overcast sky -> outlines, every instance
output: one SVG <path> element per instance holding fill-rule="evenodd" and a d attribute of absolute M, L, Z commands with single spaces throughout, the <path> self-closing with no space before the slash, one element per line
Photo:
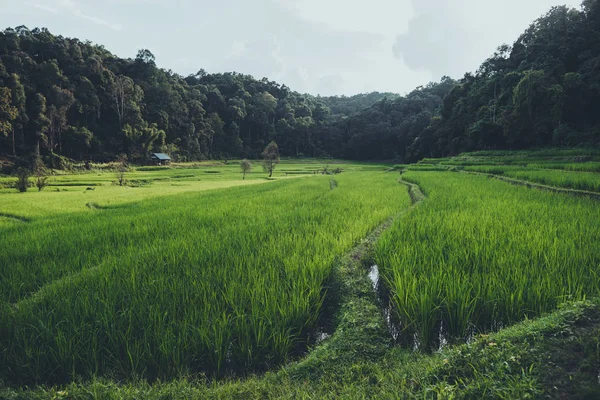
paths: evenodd
<path fill-rule="evenodd" d="M 579 6 L 581 1 L 549 0 L 217 0 L 0 0 L 0 29 L 25 25 L 30 28 L 46 27 L 53 33 L 101 44 L 120 57 L 135 57 L 138 49 L 147 48 L 155 54 L 158 65 L 184 75 L 197 72 L 201 67 L 210 72 L 235 71 L 284 83 L 293 90 L 323 95 L 346 94 L 374 91 L 408 92 L 418 86 L 446 75 L 459 79 L 466 71 L 473 71 L 502 43 L 512 43 L 531 22 L 555 5 Z"/>

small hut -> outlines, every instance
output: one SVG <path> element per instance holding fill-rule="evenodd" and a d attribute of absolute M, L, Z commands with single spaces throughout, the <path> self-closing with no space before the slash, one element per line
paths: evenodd
<path fill-rule="evenodd" d="M 155 165 L 169 165 L 171 160 L 171 159 L 167 154 L 161 153 L 152 153 L 150 157 L 150 161 Z"/>

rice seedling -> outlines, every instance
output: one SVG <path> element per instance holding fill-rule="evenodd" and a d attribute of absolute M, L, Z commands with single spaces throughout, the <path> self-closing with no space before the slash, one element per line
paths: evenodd
<path fill-rule="evenodd" d="M 381 238 L 376 247 L 376 261 L 383 277 L 391 289 L 393 303 L 405 337 L 415 337 L 425 349 L 437 343 L 440 326 L 449 337 L 465 339 L 472 330 L 489 330 L 549 311 L 565 300 L 586 298 L 600 294 L 600 211 L 597 201 L 528 189 L 479 176 L 446 172 L 409 172 L 402 176 L 420 185 L 429 197 L 411 213 L 399 220 Z"/>
<path fill-rule="evenodd" d="M 539 168 L 556 169 L 569 171 L 592 172 L 600 173 L 600 162 L 594 162 L 566 163 L 558 163 L 549 161 L 551 162 L 539 163 L 534 163 L 526 165 L 530 168 Z"/>
<path fill-rule="evenodd" d="M 568 170 L 546 169 L 535 169 L 528 167 L 504 166 L 465 166 L 465 170 L 506 176 L 511 178 L 564 188 L 600 192 L 600 174 L 593 172 L 573 172 Z"/>
<path fill-rule="evenodd" d="M 171 190 L 167 194 L 144 197 L 135 191 L 152 190 L 152 186 L 140 188 L 100 186 L 92 193 L 73 193 L 78 198 L 62 197 L 71 193 L 40 193 L 41 198 L 27 192 L 20 202 L 48 201 L 58 206 L 55 210 L 43 206 L 37 211 L 11 203 L 13 208 L 32 218 L 28 223 L 0 225 L 0 346 L 0 379 L 20 384 L 36 382 L 67 382 L 75 377 L 110 376 L 121 380 L 136 377 L 168 379 L 187 373 L 205 373 L 211 376 L 262 370 L 286 361 L 298 346 L 304 345 L 319 316 L 325 284 L 336 258 L 388 217 L 411 204 L 405 188 L 396 182 L 397 176 L 380 172 L 346 173 L 336 176 L 337 187 L 332 191 L 329 176 L 287 179 L 263 184 L 197 192 Z M 108 204 L 108 197 L 123 194 L 124 199 Z M 97 200 L 101 196 L 100 207 L 90 208 L 83 205 Z M 4 194 L 5 199 L 17 194 Z"/>

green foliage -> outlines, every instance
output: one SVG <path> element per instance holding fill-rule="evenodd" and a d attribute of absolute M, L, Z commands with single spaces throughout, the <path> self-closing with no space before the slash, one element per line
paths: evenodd
<path fill-rule="evenodd" d="M 0 135 L 7 137 L 12 128 L 12 122 L 17 116 L 17 109 L 11 105 L 11 97 L 12 97 L 10 89 L 4 87 L 0 87 Z"/>
<path fill-rule="evenodd" d="M 193 161 L 211 158 L 240 157 L 258 158 L 265 145 L 274 138 L 283 144 L 282 152 L 289 155 L 340 155 L 344 152 L 341 119 L 384 98 L 397 96 L 389 93 L 374 93 L 349 97 L 316 97 L 293 92 L 284 85 L 264 79 L 260 81 L 239 73 L 212 74 L 200 73 L 185 77 L 157 67 L 155 57 L 147 50 L 141 50 L 135 59 L 119 59 L 100 46 L 54 35 L 45 29 L 10 29 L 0 32 L 0 84 L 2 91 L 0 98 L 0 154 L 22 156 L 38 152 L 45 156 L 55 153 L 77 160 L 112 161 L 118 153 L 126 153 L 131 160 L 144 160 L 150 151 L 176 153 L 181 160 Z"/>
<path fill-rule="evenodd" d="M 240 169 L 242 173 L 244 181 L 246 174 L 250 172 L 252 168 L 252 164 L 249 160 L 245 159 L 243 159 L 240 163 Z"/>
<path fill-rule="evenodd" d="M 265 148 L 261 155 L 262 155 L 263 159 L 263 167 L 264 171 L 268 173 L 268 177 L 271 178 L 276 165 L 280 162 L 280 158 L 279 149 L 278 145 L 272 140 Z"/>
<path fill-rule="evenodd" d="M 252 175 L 240 182 L 240 164 L 211 162 L 131 169 L 128 180 L 144 184 L 137 188 L 110 186 L 115 166 L 93 166 L 92 172 L 55 173 L 51 186 L 61 185 L 61 192 L 23 193 L 0 189 L 0 231 L 6 251 L 1 253 L 0 290 L 0 346 L 5 350 L 0 361 L 0 397 L 15 398 L 340 398 L 446 398 L 523 397 L 596 398 L 598 391 L 598 305 L 590 303 L 570 304 L 549 316 L 524 322 L 490 335 L 474 336 L 467 345 L 447 346 L 432 354 L 389 346 L 390 340 L 361 260 L 376 236 L 356 242 L 388 217 L 409 206 L 408 197 L 386 165 L 342 163 L 346 173 L 334 179 L 339 185 L 331 191 L 331 177 L 282 178 L 287 171 L 313 173 L 341 162 L 333 160 L 308 160 L 303 165 L 283 159 L 274 183 Z M 569 295 L 589 297 L 598 288 L 592 267 L 598 263 L 595 202 L 513 186 L 503 182 L 461 173 L 408 171 L 401 177 L 422 184 L 429 197 L 400 218 L 377 246 L 405 240 L 424 255 L 411 266 L 403 246 L 389 247 L 398 261 L 424 283 L 433 283 L 439 265 L 447 275 L 435 290 L 420 291 L 423 305 L 435 298 L 449 300 L 432 313 L 419 309 L 422 322 L 452 307 L 453 329 L 462 330 L 469 315 L 467 332 L 491 309 L 504 316 L 517 309 L 509 323 L 551 309 Z M 320 311 L 334 314 L 335 333 L 304 357 L 265 374 L 214 381 L 196 373 L 218 371 L 218 335 L 233 335 L 224 360 L 226 371 L 246 372 L 270 368 L 296 354 L 295 349 L 281 357 L 275 335 L 258 335 L 264 327 L 268 332 L 285 332 L 294 349 L 303 348 Z M 428 159 L 423 167 L 460 167 L 460 162 L 532 163 L 554 167 L 595 163 L 597 149 L 530 152 L 477 152 L 450 159 Z M 492 298 L 482 306 L 467 302 L 473 287 L 485 288 Z M 260 185 L 204 192 L 197 191 L 253 183 Z M 408 191 L 414 202 L 423 199 L 416 185 Z M 298 308 L 300 300 L 310 298 L 314 307 Z M 19 386 L 24 382 L 42 382 L 45 386 Z M 214 323 L 226 317 L 227 325 Z M 47 386 L 52 381 L 66 385 Z"/>
<path fill-rule="evenodd" d="M 29 170 L 26 168 L 22 167 L 18 169 L 17 174 L 17 180 L 15 186 L 19 192 L 26 192 L 27 190 L 30 186 L 29 178 L 31 174 Z"/>
<path fill-rule="evenodd" d="M 598 146 L 600 126 L 596 111 L 600 105 L 596 49 L 600 48 L 598 16 L 584 4 L 581 11 L 557 6 L 532 24 L 511 46 L 503 45 L 473 74 L 468 73 L 459 82 L 444 76 L 439 82 L 420 87 L 405 96 L 378 92 L 347 97 L 318 97 L 294 92 L 284 85 L 238 73 L 210 74 L 202 72 L 186 77 L 158 68 L 154 56 L 148 50 L 141 50 L 135 59 L 118 59 L 99 46 L 54 36 L 44 29 L 8 29 L 0 33 L 0 57 L 3 61 L 0 84 L 7 86 L 0 97 L 0 142 L 3 153 L 21 156 L 36 152 L 47 155 L 53 152 L 79 160 L 109 161 L 123 151 L 133 160 L 143 160 L 151 150 L 177 152 L 179 159 L 188 161 L 234 157 L 259 158 L 262 150 L 271 139 L 278 142 L 283 156 L 340 157 L 354 159 L 384 159 L 402 163 L 481 149 L 519 149 L 543 146 Z"/>
<path fill-rule="evenodd" d="M 555 186 L 570 189 L 600 192 L 600 175 L 596 172 L 576 172 L 564 170 L 535 169 L 530 167 L 508 166 L 466 166 L 465 170 L 505 176 L 516 179 L 538 183 L 545 185 Z M 594 165 L 588 168 L 594 169 L 598 167 Z"/>
<path fill-rule="evenodd" d="M 392 301 L 404 335 L 409 341 L 415 334 L 419 343 L 426 348 L 437 342 L 440 329 L 451 338 L 465 339 L 472 330 L 490 329 L 544 313 L 568 299 L 582 299 L 600 294 L 600 283 L 594 269 L 600 261 L 597 243 L 600 239 L 597 201 L 517 187 L 484 177 L 448 172 L 409 172 L 401 177 L 420 184 L 429 198 L 414 211 L 396 223 L 390 231 L 383 235 L 377 246 L 376 261 L 392 292 Z"/>
<path fill-rule="evenodd" d="M 347 173 L 337 176 L 338 187 L 331 191 L 328 177 L 288 179 L 251 186 L 172 196 L 108 207 L 94 200 L 103 188 L 77 195 L 81 205 L 73 212 L 62 211 L 59 218 L 37 218 L 4 236 L 0 263 L 7 267 L 0 270 L 1 327 L 0 344 L 5 351 L 0 361 L 1 378 L 16 382 L 68 381 L 75 376 L 105 375 L 128 379 L 134 376 L 172 378 L 186 372 L 223 375 L 226 371 L 246 372 L 271 367 L 288 359 L 296 347 L 305 343 L 318 318 L 325 283 L 337 257 L 350 247 L 399 208 L 398 196 L 404 195 L 393 176 L 377 172 Z M 85 202 L 99 205 L 82 212 Z M 44 192 L 46 198 L 69 194 Z M 123 189 L 117 186 L 108 189 L 113 195 Z M 146 187 L 126 191 L 143 191 Z"/>
<path fill-rule="evenodd" d="M 0 383 L 0 397 L 20 399 L 86 399 L 92 398 L 113 399 L 156 399 L 291 398 L 355 399 L 374 398 L 444 398 L 467 399 L 495 398 L 500 399 L 553 398 L 597 398 L 599 393 L 597 372 L 600 359 L 597 352 L 599 317 L 598 303 L 579 302 L 567 304 L 552 314 L 539 319 L 526 321 L 495 334 L 478 336 L 470 344 L 447 348 L 433 354 L 421 354 L 396 348 L 388 352 L 383 360 L 351 362 L 354 348 L 339 348 L 344 356 L 338 359 L 337 344 L 324 343 L 311 353 L 317 360 L 324 361 L 315 368 L 299 369 L 306 362 L 294 363 L 278 371 L 244 379 L 224 381 L 217 384 L 193 377 L 184 377 L 171 381 L 118 383 L 105 379 L 96 378 L 88 382 L 76 382 L 55 387 L 3 388 Z M 365 343 L 360 341 L 355 344 L 360 347 Z"/>

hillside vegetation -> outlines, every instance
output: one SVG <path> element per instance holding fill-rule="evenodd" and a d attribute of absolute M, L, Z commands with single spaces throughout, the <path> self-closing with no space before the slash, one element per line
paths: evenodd
<path fill-rule="evenodd" d="M 389 93 L 374 93 L 345 97 L 323 97 L 297 93 L 283 84 L 238 73 L 208 73 L 201 68 L 197 74 L 185 77 L 159 68 L 150 50 L 140 50 L 134 59 L 120 59 L 100 45 L 54 35 L 45 29 L 19 27 L 0 32 L 0 156 L 26 157 L 39 151 L 53 167 L 65 166 L 65 159 L 108 161 L 125 152 L 131 159 L 145 158 L 150 150 L 168 152 L 182 161 L 229 157 L 257 157 L 268 142 L 275 139 L 285 156 L 321 156 L 357 159 L 395 159 L 402 162 L 484 149 L 520 149 L 548 146 L 598 145 L 600 138 L 600 72 L 598 68 L 600 43 L 600 3 L 595 0 L 585 0 L 579 10 L 556 6 L 536 21 L 511 45 L 503 45 L 472 74 L 468 73 L 458 81 L 445 77 L 402 96 Z"/>

